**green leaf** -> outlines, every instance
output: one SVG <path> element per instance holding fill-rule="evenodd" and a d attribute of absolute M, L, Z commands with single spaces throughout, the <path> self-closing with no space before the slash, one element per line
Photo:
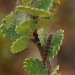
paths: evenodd
<path fill-rule="evenodd" d="M 49 10 L 49 8 L 51 5 L 53 0 L 38 0 L 37 7 L 41 9 L 48 10 Z"/>
<path fill-rule="evenodd" d="M 57 53 L 60 49 L 60 47 L 62 44 L 62 42 L 64 38 L 64 30 L 60 29 L 61 30 L 57 31 L 52 41 L 52 43 L 50 47 L 50 52 L 49 53 L 50 57 L 54 58 L 57 54 Z"/>
<path fill-rule="evenodd" d="M 38 29 L 38 33 L 37 31 L 38 35 L 39 40 L 40 38 L 40 42 L 43 48 L 44 46 L 45 48 L 46 42 L 46 36 L 45 32 L 43 28 Z"/>
<path fill-rule="evenodd" d="M 3 21 L 1 25 L 1 32 L 5 35 L 3 36 L 9 39 L 16 39 L 20 37 L 22 35 L 17 34 L 15 30 L 15 27 L 22 22 L 26 20 L 26 18 L 25 13 L 23 13 L 17 10 L 13 11 L 15 12 L 12 12 L 8 15 L 6 17 Z"/>
<path fill-rule="evenodd" d="M 16 27 L 16 30 L 18 34 L 22 34 L 23 35 L 28 36 L 32 34 L 36 28 L 37 24 L 31 19 L 32 20 L 28 20 L 24 22 L 23 22 L 19 25 Z"/>
<path fill-rule="evenodd" d="M 37 59 L 27 58 L 26 60 L 25 58 L 24 66 L 25 70 L 27 70 L 30 74 L 35 75 L 47 75 L 48 73 L 48 69 L 47 68 L 43 68 L 43 66 L 42 61 L 41 61 Z"/>
<path fill-rule="evenodd" d="M 51 17 L 53 14 L 51 12 L 43 10 L 44 9 L 40 9 L 27 6 L 18 6 L 17 8 L 18 10 L 26 13 L 29 14 L 36 16 L 45 17 Z"/>
<path fill-rule="evenodd" d="M 9 26 L 11 27 L 7 29 L 5 26 L 6 25 L 3 25 L 1 26 L 2 30 L 1 32 L 5 35 L 2 35 L 6 38 L 11 39 L 16 39 L 20 37 L 20 35 L 15 32 L 15 25 Z"/>
<path fill-rule="evenodd" d="M 52 75 L 62 75 L 57 72 L 59 69 L 59 65 L 57 65 L 51 74 Z"/>
<path fill-rule="evenodd" d="M 31 42 L 29 38 L 27 37 L 21 36 L 23 37 L 21 37 L 14 42 L 11 47 L 11 49 L 12 53 L 16 53 L 20 52 L 25 49 L 29 46 Z"/>

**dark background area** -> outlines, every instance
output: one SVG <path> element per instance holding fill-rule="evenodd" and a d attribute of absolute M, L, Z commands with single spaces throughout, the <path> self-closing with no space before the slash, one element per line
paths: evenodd
<path fill-rule="evenodd" d="M 58 28 L 56 23 L 55 26 L 53 29 L 56 30 L 59 28 L 60 28 L 64 29 L 65 33 L 65 37 L 62 47 L 61 45 L 61 50 L 59 51 L 58 58 L 58 65 L 59 63 L 61 67 L 60 68 L 61 73 L 62 71 L 62 75 L 75 75 L 75 0 L 65 0 L 64 2 L 66 3 L 62 3 L 62 6 L 60 11 L 59 12 L 60 16 L 61 14 L 60 18 L 59 23 L 58 21 L 59 26 Z M 26 57 L 33 57 L 41 59 L 40 56 L 40 55 L 36 46 L 33 44 L 28 48 L 24 51 L 20 53 L 16 54 L 12 54 L 10 50 L 10 47 L 12 42 L 9 40 L 7 40 L 3 38 L 1 32 L 0 35 L 0 75 L 27 75 L 27 73 L 28 72 L 24 71 L 23 66 L 23 62 Z M 16 0 L 0 0 L 0 22 L 1 24 L 1 20 L 14 9 L 16 5 Z"/>

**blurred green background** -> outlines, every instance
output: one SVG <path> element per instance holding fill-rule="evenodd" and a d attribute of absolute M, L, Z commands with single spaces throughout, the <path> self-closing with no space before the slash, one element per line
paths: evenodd
<path fill-rule="evenodd" d="M 62 75 L 75 75 L 75 0 L 64 0 L 65 3 L 62 3 L 62 6 L 59 12 L 61 16 L 60 15 L 60 20 L 54 25 L 53 30 L 58 30 L 56 29 L 60 28 L 64 29 L 65 33 L 65 37 L 64 42 L 62 46 L 60 52 L 59 50 L 58 59 L 58 65 L 59 63 L 61 67 L 60 70 L 62 73 Z M 23 66 L 23 62 L 26 57 L 32 57 L 41 59 L 41 58 L 36 46 L 33 44 L 28 48 L 24 51 L 20 53 L 16 54 L 12 54 L 10 50 L 10 48 L 12 41 L 8 40 L 3 38 L 2 33 L 0 33 L 0 75 L 28 75 L 28 74 L 25 70 L 24 72 Z M 14 10 L 14 9 L 16 5 L 16 1 L 18 0 L 0 0 L 0 22 L 1 24 L 1 20 L 8 14 L 13 10 Z"/>

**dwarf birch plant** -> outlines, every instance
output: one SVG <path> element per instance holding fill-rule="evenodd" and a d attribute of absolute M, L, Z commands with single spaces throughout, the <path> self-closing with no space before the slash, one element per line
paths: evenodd
<path fill-rule="evenodd" d="M 56 0 L 19 0 L 18 3 L 18 5 L 16 6 L 14 11 L 10 12 L 10 14 L 5 17 L 7 18 L 3 19 L 1 26 L 1 32 L 2 32 L 4 37 L 9 39 L 14 40 L 14 41 L 11 47 L 11 52 L 15 54 L 16 53 L 20 52 L 26 49 L 32 42 L 36 44 L 40 53 L 40 54 L 42 58 L 42 60 L 30 58 L 26 58 L 24 62 L 24 69 L 28 71 L 31 75 L 61 75 L 58 73 L 59 67 L 59 65 L 58 65 L 53 68 L 52 67 L 50 63 L 51 61 L 50 59 L 54 60 L 57 55 L 59 50 L 60 50 L 60 45 L 61 47 L 64 36 L 64 30 L 60 29 L 54 34 L 52 34 L 52 31 L 48 38 L 46 37 L 46 33 L 42 25 L 42 27 L 39 26 L 39 21 L 45 21 L 43 22 L 47 25 L 46 26 L 50 23 L 51 19 L 55 17 L 56 11 L 60 4 L 60 1 L 58 0 L 54 1 Z M 48 21 L 49 23 L 47 23 Z"/>

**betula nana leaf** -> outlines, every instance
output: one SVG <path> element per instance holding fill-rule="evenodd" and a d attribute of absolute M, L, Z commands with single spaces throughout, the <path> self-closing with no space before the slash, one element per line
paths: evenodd
<path fill-rule="evenodd" d="M 51 5 L 53 0 L 38 0 L 37 7 L 40 9 L 49 10 L 49 8 Z"/>
<path fill-rule="evenodd" d="M 48 69 L 43 67 L 42 61 L 41 61 L 37 59 L 27 58 L 26 60 L 25 58 L 24 65 L 24 69 L 27 70 L 30 74 L 35 75 L 47 75 L 48 73 Z"/>
<path fill-rule="evenodd" d="M 4 37 L 8 39 L 12 39 L 11 40 L 13 39 L 14 40 L 20 37 L 20 35 L 15 32 L 15 25 L 10 26 L 8 29 L 7 29 L 5 25 L 2 25 L 1 28 L 1 32 L 2 32 Z"/>
<path fill-rule="evenodd" d="M 40 44 L 41 42 L 42 47 L 45 47 L 46 43 L 46 34 L 43 28 L 39 28 L 41 29 L 38 29 L 37 34 L 38 32 L 38 37 L 40 40 Z"/>
<path fill-rule="evenodd" d="M 11 49 L 12 53 L 16 53 L 20 52 L 25 49 L 29 46 L 31 42 L 29 38 L 24 36 L 21 37 L 14 42 L 11 47 Z"/>
<path fill-rule="evenodd" d="M 4 37 L 11 39 L 16 39 L 20 37 L 20 35 L 16 33 L 15 28 L 18 24 L 26 20 L 26 18 L 25 14 L 20 12 L 21 11 L 15 10 L 16 11 L 12 12 L 8 15 L 6 17 L 3 21 L 1 25 L 1 31 L 4 35 Z"/>
<path fill-rule="evenodd" d="M 31 19 L 32 20 L 28 20 L 24 22 L 23 22 L 19 25 L 16 27 L 16 31 L 18 34 L 22 34 L 23 35 L 28 36 L 32 34 L 36 28 L 37 24 Z"/>
<path fill-rule="evenodd" d="M 45 10 L 32 7 L 28 6 L 19 6 L 15 9 L 19 9 L 17 10 L 24 12 L 28 14 L 30 14 L 34 16 L 45 17 L 51 17 L 53 14 L 49 11 L 45 11 Z"/>
<path fill-rule="evenodd" d="M 57 54 L 60 49 L 60 47 L 62 44 L 62 42 L 64 38 L 64 30 L 61 29 L 57 31 L 53 38 L 52 42 L 50 46 L 50 52 L 49 53 L 50 57 L 54 58 Z"/>

